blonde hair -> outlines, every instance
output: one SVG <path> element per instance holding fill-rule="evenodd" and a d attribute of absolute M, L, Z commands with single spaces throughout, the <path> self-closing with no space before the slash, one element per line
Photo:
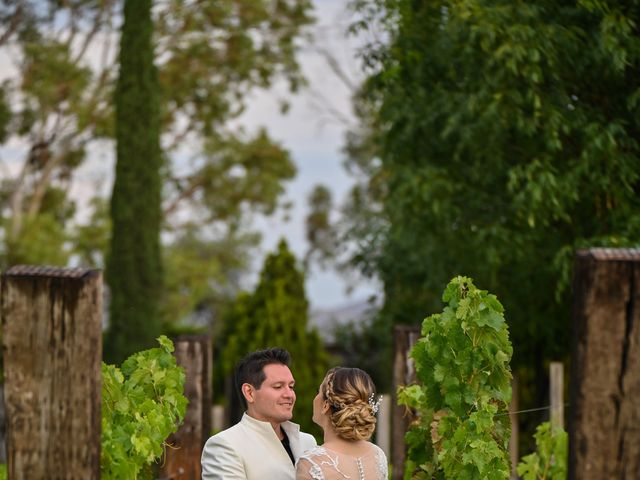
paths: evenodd
<path fill-rule="evenodd" d="M 339 437 L 348 440 L 366 440 L 370 439 L 375 429 L 376 421 L 374 410 L 369 400 L 375 393 L 375 387 L 369 375 L 361 369 L 355 368 L 336 367 L 328 371 L 321 387 L 322 396 L 327 400 L 330 406 L 330 418 L 332 426 Z"/>

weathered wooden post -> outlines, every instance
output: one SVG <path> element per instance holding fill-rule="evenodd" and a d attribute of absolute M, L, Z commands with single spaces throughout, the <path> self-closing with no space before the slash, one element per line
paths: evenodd
<path fill-rule="evenodd" d="M 552 427 L 564 429 L 564 368 L 562 362 L 550 362 L 550 419 Z"/>
<path fill-rule="evenodd" d="M 81 269 L 65 269 L 23 266 L 16 266 L 3 273 L 1 295 L 2 341 L 4 363 L 7 440 L 7 467 L 9 479 L 49 480 L 58 479 L 98 480 L 100 475 L 101 389 L 101 361 L 102 277 L 100 271 Z"/>
<path fill-rule="evenodd" d="M 392 404 L 391 395 L 387 394 L 383 394 L 378 414 L 375 433 L 375 442 L 384 452 L 387 458 L 391 458 L 391 435 L 392 413 Z"/>
<path fill-rule="evenodd" d="M 511 383 L 512 393 L 512 398 L 509 407 L 509 413 L 511 428 L 511 435 L 509 441 L 509 448 L 511 468 L 511 474 L 510 476 L 511 480 L 517 480 L 518 476 L 516 470 L 519 459 L 519 425 L 517 412 L 518 410 L 518 376 L 514 373 Z"/>
<path fill-rule="evenodd" d="M 578 251 L 576 255 L 573 284 L 574 295 L 570 401 L 569 432 L 569 480 L 601 479 L 638 480 L 640 474 L 640 249 L 591 249 Z"/>
<path fill-rule="evenodd" d="M 394 327 L 394 352 L 393 375 L 393 414 L 392 457 L 392 480 L 399 480 L 403 478 L 406 449 L 404 438 L 412 418 L 406 407 L 398 405 L 396 392 L 399 386 L 413 384 L 416 380 L 414 364 L 409 355 L 411 349 L 421 336 L 421 326 L 411 326 L 399 325 Z"/>
<path fill-rule="evenodd" d="M 212 392 L 211 384 L 212 364 L 212 355 L 211 340 L 208 335 L 183 335 L 174 339 L 175 355 L 178 364 L 185 369 L 185 395 L 188 400 L 188 404 L 184 420 L 178 431 L 169 438 L 167 442 L 170 446 L 166 449 L 164 462 L 161 477 L 174 480 L 201 480 L 201 465 L 200 461 L 202 449 L 211 432 L 212 422 L 211 416 Z"/>

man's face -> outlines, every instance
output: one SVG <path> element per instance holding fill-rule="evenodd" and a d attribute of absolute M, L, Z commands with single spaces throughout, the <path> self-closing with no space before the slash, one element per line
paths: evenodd
<path fill-rule="evenodd" d="M 248 412 L 250 416 L 262 421 L 267 421 L 273 424 L 279 424 L 292 418 L 296 396 L 294 390 L 295 381 L 290 370 L 287 366 L 280 364 L 269 364 L 264 367 L 265 379 L 259 389 L 247 384 L 243 384 L 243 390 L 248 406 Z"/>

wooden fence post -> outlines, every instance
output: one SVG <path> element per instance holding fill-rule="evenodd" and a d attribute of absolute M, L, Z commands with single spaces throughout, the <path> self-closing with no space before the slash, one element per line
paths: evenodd
<path fill-rule="evenodd" d="M 0 463 L 5 464 L 7 463 L 6 452 L 7 451 L 6 444 L 6 416 L 5 412 L 4 389 L 4 384 L 0 384 Z"/>
<path fill-rule="evenodd" d="M 518 410 L 518 376 L 514 373 L 511 383 L 512 393 L 512 398 L 509 404 L 509 414 L 511 426 L 511 435 L 509 441 L 509 448 L 511 467 L 511 480 L 517 480 L 518 476 L 516 470 L 519 459 L 519 425 L 517 412 Z"/>
<path fill-rule="evenodd" d="M 227 418 L 224 405 L 214 405 L 211 407 L 212 427 L 212 432 L 218 432 L 228 428 Z"/>
<path fill-rule="evenodd" d="M 602 479 L 635 480 L 640 478 L 640 366 L 640 249 L 591 249 L 576 252 L 573 285 L 574 295 L 570 401 L 569 442 L 569 480 Z"/>
<path fill-rule="evenodd" d="M 564 372 L 562 362 L 550 362 L 550 418 L 552 427 L 564 429 Z"/>
<path fill-rule="evenodd" d="M 1 294 L 2 340 L 4 365 L 7 442 L 7 470 L 9 479 L 49 480 L 54 479 L 98 480 L 100 474 L 101 395 L 101 361 L 102 277 L 100 272 L 95 270 L 15 266 L 3 274 Z"/>
<path fill-rule="evenodd" d="M 183 423 L 175 434 L 171 435 L 167 442 L 170 446 L 166 448 L 164 461 L 161 471 L 161 478 L 175 480 L 201 480 L 201 455 L 202 449 L 211 432 L 212 424 L 211 412 L 212 400 L 212 355 L 211 340 L 208 335 L 183 335 L 174 339 L 175 355 L 178 364 L 185 369 L 185 395 L 189 401 Z"/>
<path fill-rule="evenodd" d="M 391 458 L 391 436 L 392 406 L 391 395 L 387 394 L 383 394 L 378 414 L 375 433 L 376 443 L 383 451 L 387 458 Z"/>
<path fill-rule="evenodd" d="M 406 455 L 404 436 L 408 429 L 411 419 L 411 415 L 404 406 L 397 405 L 397 390 L 399 386 L 414 383 L 416 379 L 413 361 L 409 356 L 410 350 L 420 337 L 421 326 L 411 326 L 399 325 L 394 327 L 394 352 L 393 375 L 393 406 L 392 465 L 392 480 L 402 480 L 404 473 L 404 466 Z"/>

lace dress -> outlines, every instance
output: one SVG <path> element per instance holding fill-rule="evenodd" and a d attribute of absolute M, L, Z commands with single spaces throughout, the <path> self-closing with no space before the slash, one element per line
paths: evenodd
<path fill-rule="evenodd" d="M 335 452 L 322 446 L 317 447 L 304 453 L 298 461 L 296 471 L 296 480 L 341 480 L 345 479 L 358 480 L 388 480 L 388 466 L 385 454 L 378 446 L 370 443 L 370 451 L 360 456 L 353 456 Z"/>

